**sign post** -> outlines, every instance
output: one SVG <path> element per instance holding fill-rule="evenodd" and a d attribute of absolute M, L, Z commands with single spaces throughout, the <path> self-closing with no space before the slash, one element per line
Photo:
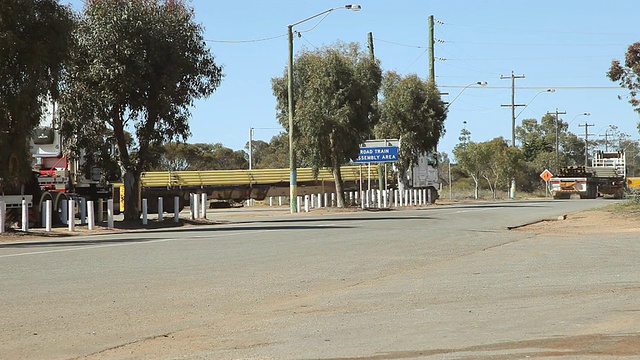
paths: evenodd
<path fill-rule="evenodd" d="M 553 176 L 553 175 L 549 170 L 545 169 L 540 175 L 541 178 L 545 181 L 546 185 L 545 195 L 547 195 L 549 191 L 549 181 Z"/>
<path fill-rule="evenodd" d="M 371 163 L 390 162 L 394 162 L 398 160 L 398 146 L 382 146 L 380 147 L 364 147 L 360 148 L 360 152 L 358 158 L 353 162 L 358 163 Z"/>

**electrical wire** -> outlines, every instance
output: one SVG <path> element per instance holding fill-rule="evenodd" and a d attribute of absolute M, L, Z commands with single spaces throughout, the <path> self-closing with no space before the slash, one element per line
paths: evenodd
<path fill-rule="evenodd" d="M 204 40 L 205 42 L 222 43 L 239 44 L 237 43 L 251 43 L 267 41 L 276 39 L 281 38 L 287 36 L 287 34 L 284 34 L 280 35 L 271 37 L 255 39 L 247 40 L 224 40 L 206 39 Z"/>

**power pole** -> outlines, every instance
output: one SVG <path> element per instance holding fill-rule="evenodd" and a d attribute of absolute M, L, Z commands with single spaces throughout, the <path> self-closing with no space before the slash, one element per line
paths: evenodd
<path fill-rule="evenodd" d="M 515 76 L 513 70 L 511 76 L 507 77 L 501 75 L 499 79 L 506 79 L 511 78 L 511 105 L 500 105 L 503 107 L 511 107 L 512 113 L 512 141 L 511 146 L 516 147 L 515 138 L 515 122 L 516 118 L 515 109 L 518 106 L 527 106 L 524 104 L 515 104 L 515 79 L 525 78 L 525 75 L 521 75 Z M 513 178 L 511 182 L 510 198 L 515 198 L 516 187 L 515 178 Z"/>
<path fill-rule="evenodd" d="M 585 124 L 579 124 L 579 127 L 585 127 L 585 135 L 584 133 L 585 139 L 585 167 L 589 166 L 588 165 L 588 135 L 589 137 L 588 131 L 588 127 L 592 126 L 596 126 L 593 124 L 583 123 Z"/>
<path fill-rule="evenodd" d="M 383 164 L 378 163 L 377 167 L 378 171 L 378 190 L 382 190 L 383 189 L 384 179 L 385 174 Z M 368 32 L 368 46 L 370 57 L 372 61 L 375 61 L 375 57 L 373 37 L 372 32 Z M 377 99 L 378 98 L 374 99 L 374 107 L 377 108 L 377 103 L 378 103 Z"/>
<path fill-rule="evenodd" d="M 429 81 L 435 84 L 435 53 L 434 48 L 435 44 L 434 31 L 434 19 L 433 15 L 428 16 L 429 38 L 429 67 Z"/>
<path fill-rule="evenodd" d="M 556 127 L 555 142 L 555 169 L 557 172 L 557 170 L 559 166 L 559 115 L 561 114 L 565 115 L 567 113 L 564 111 L 559 111 L 557 107 L 555 111 L 556 112 L 547 112 L 548 116 L 550 114 L 555 114 L 555 123 Z"/>

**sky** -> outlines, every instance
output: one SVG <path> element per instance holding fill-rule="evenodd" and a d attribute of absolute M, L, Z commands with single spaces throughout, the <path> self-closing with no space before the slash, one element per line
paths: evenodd
<path fill-rule="evenodd" d="M 529 118 L 540 119 L 546 112 L 567 112 L 559 118 L 569 123 L 569 131 L 584 136 L 585 127 L 578 124 L 589 124 L 589 139 L 603 138 L 612 124 L 635 140 L 640 138 L 637 127 L 639 117 L 628 102 L 628 93 L 605 76 L 613 59 L 623 59 L 627 46 L 640 39 L 637 23 L 637 2 L 630 0 L 609 1 L 595 0 L 482 0 L 414 0 L 410 1 L 360 0 L 361 10 L 356 12 L 342 8 L 295 26 L 302 36 L 294 38 L 294 53 L 340 42 L 358 42 L 366 52 L 367 34 L 372 31 L 376 58 L 380 60 L 383 71 L 395 71 L 403 75 L 415 73 L 426 80 L 428 75 L 428 16 L 435 17 L 435 79 L 445 101 L 450 102 L 444 135 L 437 148 L 451 155 L 463 128 L 471 131 L 471 141 L 482 142 L 501 136 L 510 141 L 512 135 L 510 107 L 501 106 L 511 104 L 511 74 L 524 77 L 515 80 L 515 104 L 526 104 L 516 108 L 516 125 Z M 253 139 L 267 141 L 284 130 L 276 120 L 275 100 L 271 87 L 271 78 L 282 76 L 288 63 L 287 26 L 329 9 L 344 7 L 345 1 L 322 0 L 232 1 L 194 0 L 189 2 L 195 11 L 196 21 L 204 27 L 204 36 L 217 64 L 223 66 L 224 78 L 218 89 L 209 98 L 197 100 L 192 110 L 190 143 L 220 143 L 235 150 L 244 149 L 249 140 L 249 131 L 253 128 Z M 82 7 L 82 0 L 60 0 L 62 4 L 70 3 L 78 12 Z M 486 87 L 477 86 L 476 82 L 488 82 Z"/>

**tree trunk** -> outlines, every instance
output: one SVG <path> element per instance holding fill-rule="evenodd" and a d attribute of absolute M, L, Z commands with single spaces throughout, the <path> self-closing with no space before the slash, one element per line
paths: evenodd
<path fill-rule="evenodd" d="M 345 203 L 343 185 L 340 168 L 341 164 L 339 160 L 338 156 L 335 150 L 335 134 L 333 131 L 329 136 L 331 151 L 331 162 L 335 185 L 336 193 L 336 204 L 338 208 L 345 208 Z"/>
<path fill-rule="evenodd" d="M 125 205 L 124 218 L 126 220 L 138 220 L 140 215 L 138 207 L 139 197 L 139 174 L 130 170 L 126 170 L 124 177 L 124 182 L 125 192 L 124 201 Z"/>
<path fill-rule="evenodd" d="M 335 183 L 336 193 L 336 197 L 337 207 L 339 208 L 343 208 L 345 207 L 345 203 L 343 185 L 341 177 L 340 165 L 337 166 L 333 166 L 333 174 Z"/>
<path fill-rule="evenodd" d="M 477 177 L 473 176 L 471 177 L 473 178 L 475 187 L 474 188 L 474 198 L 477 200 L 479 196 L 478 192 L 479 188 L 479 179 Z"/>

